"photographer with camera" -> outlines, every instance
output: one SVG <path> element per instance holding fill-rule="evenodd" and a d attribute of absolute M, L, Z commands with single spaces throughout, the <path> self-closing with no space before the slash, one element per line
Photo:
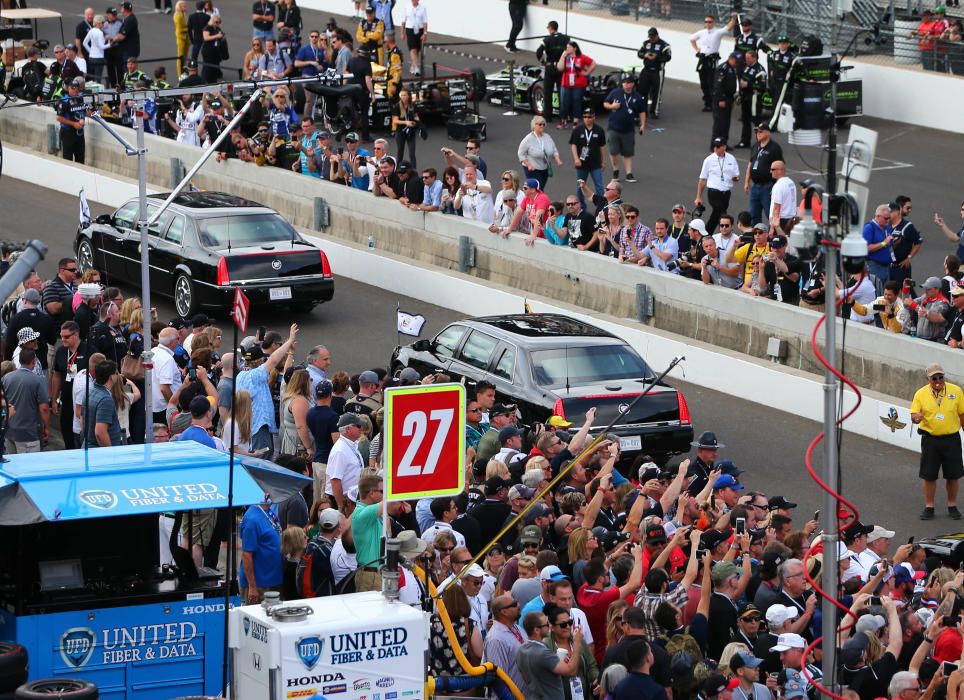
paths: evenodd
<path fill-rule="evenodd" d="M 679 252 L 679 264 L 682 276 L 695 280 L 701 280 L 701 261 L 704 256 L 702 241 L 707 235 L 704 222 L 700 219 L 694 219 L 689 223 L 688 235 L 678 238 Z"/>
<path fill-rule="evenodd" d="M 704 237 L 701 242 L 704 255 L 700 263 L 701 278 L 704 284 L 711 285 L 719 285 L 731 289 L 738 289 L 742 284 L 740 273 L 740 265 L 734 262 L 730 263 L 726 262 L 724 251 L 720 250 L 713 237 Z"/>
<path fill-rule="evenodd" d="M 904 333 L 910 321 L 910 315 L 899 295 L 902 286 L 897 282 L 892 280 L 884 284 L 883 294 L 875 299 L 869 313 L 875 316 L 876 325 L 892 333 Z M 855 304 L 854 309 L 864 314 L 869 312 L 861 305 Z"/>
<path fill-rule="evenodd" d="M 783 235 L 775 235 L 770 242 L 770 253 L 762 260 L 766 292 L 760 294 L 781 302 L 794 305 L 799 305 L 800 293 L 799 282 L 802 270 L 802 263 L 798 258 L 787 251 L 788 241 L 787 237 Z"/>
<path fill-rule="evenodd" d="M 905 280 L 901 293 L 904 305 L 910 312 L 916 312 L 918 317 L 916 332 L 917 337 L 926 340 L 937 342 L 942 342 L 946 330 L 948 317 L 951 311 L 949 302 L 942 292 L 942 286 L 940 278 L 931 276 L 923 284 L 924 294 L 915 298 L 911 297 L 911 287 L 910 280 Z"/>
<path fill-rule="evenodd" d="M 738 263 L 743 265 L 743 291 L 750 294 L 755 295 L 755 290 L 759 284 L 760 260 L 767 257 L 770 251 L 767 228 L 761 224 L 753 226 L 752 235 L 752 241 L 744 242 L 738 247 L 734 245 L 727 250 L 725 259 L 726 263 Z"/>

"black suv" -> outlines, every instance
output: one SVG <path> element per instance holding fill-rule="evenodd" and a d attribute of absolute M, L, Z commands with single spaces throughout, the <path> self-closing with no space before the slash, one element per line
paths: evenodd
<path fill-rule="evenodd" d="M 522 314 L 461 320 L 447 326 L 431 340 L 419 340 L 407 346 L 397 346 L 390 362 L 393 375 L 405 367 L 413 367 L 423 375 L 440 371 L 470 386 L 483 379 L 494 384 L 500 401 L 517 404 L 524 423 L 544 422 L 553 414 L 574 422 L 573 432 L 581 425 L 585 412 L 592 406 L 597 407 L 594 430 L 601 430 L 633 400 L 656 375 L 633 348 L 618 337 L 582 321 L 556 314 Z M 621 449 L 629 458 L 642 451 L 661 461 L 672 455 L 688 452 L 694 435 L 689 410 L 682 392 L 660 383 L 630 411 L 611 431 L 619 436 Z"/>

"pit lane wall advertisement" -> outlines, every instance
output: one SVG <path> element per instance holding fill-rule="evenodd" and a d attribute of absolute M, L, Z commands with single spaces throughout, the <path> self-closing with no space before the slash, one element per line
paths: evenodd
<path fill-rule="evenodd" d="M 28 651 L 30 680 L 58 677 L 80 678 L 97 684 L 102 700 L 165 700 L 182 695 L 219 695 L 221 687 L 224 599 L 200 599 L 105 609 L 94 609 L 51 614 L 16 617 L 4 610 L 0 612 L 0 634 L 25 646 Z M 232 608 L 240 602 L 234 598 Z"/>

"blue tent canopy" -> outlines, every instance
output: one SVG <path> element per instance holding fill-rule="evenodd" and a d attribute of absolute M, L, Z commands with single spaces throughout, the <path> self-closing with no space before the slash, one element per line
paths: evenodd
<path fill-rule="evenodd" d="M 0 465 L 0 525 L 20 525 L 51 521 L 60 521 L 226 507 L 228 503 L 229 455 L 192 441 L 9 455 L 9 461 Z M 233 505 L 241 506 L 264 502 L 266 494 L 275 503 L 285 500 L 311 481 L 307 478 L 265 460 L 236 455 L 234 466 Z"/>

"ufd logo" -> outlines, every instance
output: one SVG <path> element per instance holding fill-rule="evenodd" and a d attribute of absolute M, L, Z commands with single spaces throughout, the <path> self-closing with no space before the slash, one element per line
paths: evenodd
<path fill-rule="evenodd" d="M 94 650 L 95 635 L 93 631 L 88 628 L 77 627 L 69 629 L 62 634 L 60 640 L 60 653 L 65 662 L 74 669 L 84 666 L 89 660 Z"/>
<path fill-rule="evenodd" d="M 117 496 L 112 491 L 99 489 L 95 490 L 89 490 L 80 492 L 78 496 L 81 501 L 93 508 L 101 510 L 109 510 L 115 507 L 118 502 Z"/>
<path fill-rule="evenodd" d="M 298 655 L 302 662 L 308 670 L 312 670 L 321 658 L 324 642 L 319 636 L 310 636 L 298 639 L 296 643 L 296 648 Z"/>

